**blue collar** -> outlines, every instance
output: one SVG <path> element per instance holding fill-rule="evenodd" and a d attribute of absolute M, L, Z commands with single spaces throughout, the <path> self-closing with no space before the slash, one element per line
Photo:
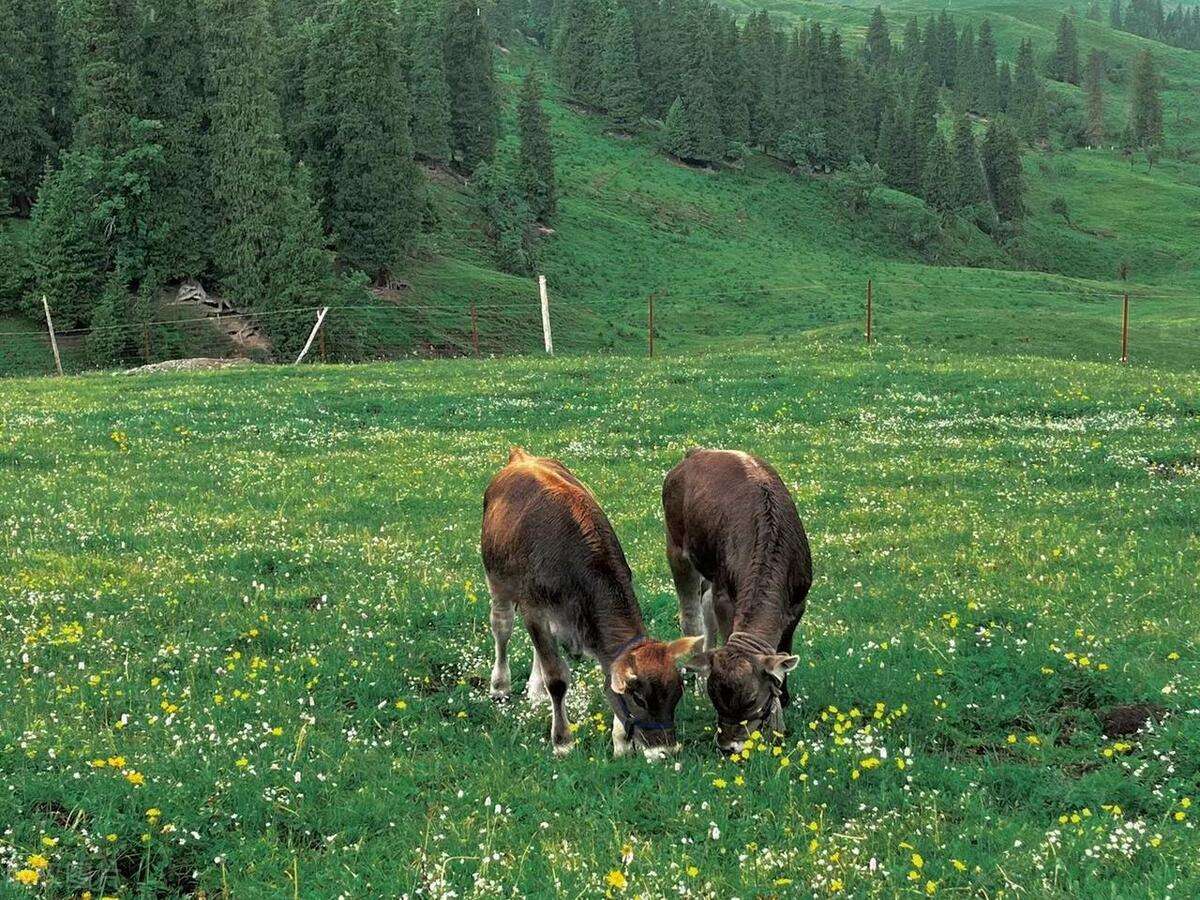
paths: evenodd
<path fill-rule="evenodd" d="M 642 720 L 636 719 L 632 716 L 624 695 L 613 691 L 620 707 L 620 718 L 625 729 L 627 738 L 632 740 L 636 729 L 640 729 L 644 731 L 667 730 L 673 728 L 673 722 L 663 722 L 651 720 Z M 614 662 L 627 652 L 650 640 L 645 636 L 636 636 L 620 646 L 615 653 L 613 658 Z"/>

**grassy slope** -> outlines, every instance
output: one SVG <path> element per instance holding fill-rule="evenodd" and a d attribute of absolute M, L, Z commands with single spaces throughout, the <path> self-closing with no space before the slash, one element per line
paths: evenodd
<path fill-rule="evenodd" d="M 1127 259 L 1133 266 L 1133 358 L 1174 367 L 1195 367 L 1200 340 L 1200 164 L 1165 160 L 1150 174 L 1109 152 L 1078 151 L 1026 157 L 1033 214 L 1018 252 L 1008 258 L 979 233 L 955 228 L 937 250 L 935 267 L 888 231 L 880 218 L 848 220 L 829 182 L 794 176 L 759 158 L 742 170 L 711 175 L 682 168 L 658 154 L 653 133 L 625 141 L 607 134 L 603 121 L 565 106 L 551 88 L 550 99 L 562 199 L 556 234 L 543 242 L 543 267 L 550 281 L 558 350 L 641 352 L 645 345 L 647 294 L 657 290 L 658 347 L 679 352 L 746 337 L 792 341 L 814 328 L 821 336 L 853 339 L 860 332 L 866 278 L 875 278 L 880 338 L 990 352 L 1017 352 L 1092 359 L 1112 359 L 1119 342 L 1118 264 Z M 335 313 L 371 323 L 371 352 L 383 356 L 409 352 L 460 353 L 470 350 L 470 304 L 476 303 L 484 352 L 530 352 L 541 348 L 540 326 L 534 281 L 496 272 L 467 188 L 449 176 L 434 175 L 430 195 L 439 222 L 396 300 L 367 312 Z M 1142 47 L 1153 48 L 1167 75 L 1168 138 L 1173 147 L 1200 147 L 1200 55 L 1163 46 L 1080 19 L 1081 47 L 1099 46 L 1126 62 Z M 1002 55 L 1011 58 L 1020 39 L 1032 36 L 1041 55 L 1051 46 L 1060 3 L 968 0 L 953 7 L 957 20 L 992 18 Z M 783 18 L 813 17 L 843 28 L 857 45 L 875 0 L 836 4 L 776 0 L 767 7 Z M 505 152 L 515 152 L 512 104 L 521 73 L 545 61 L 522 49 L 497 55 L 507 98 Z M 908 14 L 924 15 L 942 5 L 925 0 L 886 5 L 898 35 Z M 1125 119 L 1126 87 L 1113 84 L 1108 100 L 1110 128 L 1118 129 Z M 1048 212 L 1053 197 L 1065 196 L 1073 214 L 1070 228 Z M 17 370 L 14 355 L 0 346 L 0 372 Z M 1079 95 L 1078 88 L 1054 86 L 1061 93 Z"/>
<path fill-rule="evenodd" d="M 1200 334 L 1195 299 L 1200 283 L 1200 165 L 1167 160 L 1148 175 L 1141 161 L 1133 168 L 1116 153 L 1084 151 L 1030 156 L 1026 162 L 1033 214 L 1016 257 L 1007 258 L 986 240 L 957 230 L 941 244 L 935 268 L 887 231 L 880 219 L 848 220 L 828 182 L 789 175 L 765 160 L 751 160 L 745 170 L 706 174 L 675 165 L 656 152 L 653 134 L 626 141 L 609 136 L 602 121 L 566 106 L 550 91 L 562 200 L 556 235 L 544 243 L 544 264 L 554 296 L 557 346 L 570 350 L 609 349 L 636 351 L 645 345 L 646 294 L 663 290 L 656 309 L 660 347 L 679 350 L 750 335 L 790 340 L 809 328 L 850 338 L 860 330 L 865 280 L 875 278 L 882 337 L 992 352 L 1008 350 L 1095 359 L 1111 358 L 1119 335 L 1118 265 L 1128 259 L 1133 269 L 1135 356 L 1171 366 L 1194 366 Z M 510 311 L 515 297 L 533 334 L 522 334 L 521 322 L 483 323 L 483 333 L 501 335 L 491 346 L 536 348 L 538 339 L 534 289 L 528 281 L 484 275 L 478 232 L 453 215 L 456 231 L 439 239 L 448 255 L 467 242 L 469 265 L 437 257 L 413 278 L 416 302 L 451 307 L 446 325 L 461 345 L 465 332 L 464 304 L 482 292 Z M 1084 49 L 1095 44 L 1126 60 L 1141 46 L 1154 46 L 1172 86 L 1166 97 L 1172 145 L 1196 146 L 1200 55 L 1167 48 L 1084 21 L 1080 25 Z M 1032 35 L 1041 53 L 1051 45 L 1059 8 L 1052 4 L 990 4 L 955 5 L 955 16 L 994 19 L 1002 54 L 1011 56 L 1020 38 Z M 782 15 L 813 16 L 851 31 L 864 26 L 874 2 L 837 5 L 781 1 L 768 7 Z M 539 61 L 523 52 L 501 56 L 503 80 L 510 93 L 525 67 Z M 1108 119 L 1114 129 L 1124 121 L 1125 87 L 1110 90 Z M 908 12 L 926 13 L 931 3 L 889 6 L 897 31 Z M 1072 210 L 1071 227 L 1049 213 L 1050 201 L 1061 194 Z M 437 190 L 439 203 L 455 195 Z"/>
<path fill-rule="evenodd" d="M 802 356 L 784 350 L 717 354 L 700 360 L 528 359 L 6 383 L 0 398 L 0 678 L 0 819 L 13 857 L 45 852 L 54 896 L 135 891 L 205 889 L 209 895 L 334 897 L 514 886 L 519 892 L 598 896 L 615 869 L 643 896 L 805 895 L 834 889 L 888 896 L 934 887 L 989 896 L 1196 896 L 1198 839 L 1183 801 L 1200 793 L 1200 729 L 1186 713 L 1114 750 L 1098 719 L 1113 704 L 1149 700 L 1181 714 L 1195 705 L 1197 675 L 1200 392 L 1192 376 L 1080 363 L 828 346 Z M 676 768 L 612 760 L 595 666 L 576 664 L 577 752 L 560 762 L 549 755 L 546 711 L 489 702 L 487 600 L 477 553 L 480 493 L 512 442 L 561 457 L 595 488 L 625 545 L 654 632 L 676 635 L 675 603 L 663 554 L 658 492 L 664 471 L 693 443 L 751 447 L 777 463 L 811 530 L 818 577 L 799 637 L 798 696 L 783 753 L 732 764 L 716 756 L 707 703 L 689 692 L 680 713 L 685 746 Z M 528 672 L 528 640 L 518 633 L 513 667 L 518 688 Z"/>

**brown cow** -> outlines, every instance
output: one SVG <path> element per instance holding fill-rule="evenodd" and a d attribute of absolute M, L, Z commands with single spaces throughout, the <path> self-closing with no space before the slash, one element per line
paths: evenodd
<path fill-rule="evenodd" d="M 555 753 L 566 753 L 573 743 L 565 705 L 569 671 L 559 652 L 560 642 L 573 652 L 584 652 L 597 660 L 606 674 L 605 692 L 613 712 L 613 752 L 619 756 L 636 747 L 653 759 L 677 748 L 673 715 L 684 690 L 678 667 L 698 649 L 703 637 L 685 637 L 666 644 L 647 637 L 632 586 L 632 575 L 615 532 L 589 489 L 558 461 L 535 457 L 517 447 L 485 491 L 481 549 L 491 595 L 491 625 L 495 641 L 495 661 L 491 679 L 492 697 L 505 700 L 512 689 L 507 649 L 514 622 L 514 608 L 519 610 L 534 647 L 534 664 L 526 692 L 535 703 L 549 697 L 552 705 L 552 742 Z"/>
<path fill-rule="evenodd" d="M 791 652 L 794 631 L 804 612 L 812 578 L 812 562 L 806 534 L 789 492 L 775 471 L 765 461 L 740 451 L 693 449 L 665 478 L 663 493 L 668 557 L 680 603 L 682 629 L 687 633 L 705 633 L 706 645 L 699 664 L 707 669 L 707 690 L 718 715 L 717 743 L 725 752 L 738 752 L 752 731 L 784 731 L 782 709 L 790 703 L 786 674 L 799 662 Z M 714 650 L 719 636 L 724 645 Z"/>

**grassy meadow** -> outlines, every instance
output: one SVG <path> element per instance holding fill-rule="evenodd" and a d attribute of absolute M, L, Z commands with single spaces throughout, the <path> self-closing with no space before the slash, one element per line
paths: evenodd
<path fill-rule="evenodd" d="M 1200 778 L 1198 611 L 1200 559 L 1200 391 L 1193 374 L 1098 364 L 811 341 L 649 361 L 627 357 L 456 361 L 5 382 L 0 397 L 0 686 L 0 896 L 143 897 L 196 893 L 211 897 L 572 896 L 1196 896 Z M 817 579 L 801 629 L 788 736 L 731 762 L 715 751 L 709 703 L 690 689 L 680 709 L 682 754 L 663 765 L 613 757 L 597 667 L 577 662 L 569 701 L 579 733 L 572 756 L 552 758 L 546 708 L 490 702 L 488 602 L 477 550 L 481 491 L 514 442 L 562 459 L 593 487 L 623 541 L 653 633 L 677 636 L 676 605 L 665 561 L 658 494 L 665 471 L 693 444 L 751 448 L 775 463 L 792 491 L 812 537 Z M 527 677 L 530 644 L 519 629 L 513 643 L 515 688 Z"/>

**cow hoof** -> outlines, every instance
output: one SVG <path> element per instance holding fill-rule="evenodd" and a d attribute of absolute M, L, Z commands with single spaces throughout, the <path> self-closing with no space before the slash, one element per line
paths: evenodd
<path fill-rule="evenodd" d="M 508 701 L 511 695 L 510 688 L 493 686 L 490 691 L 490 696 L 492 700 L 498 703 L 503 703 Z"/>
<path fill-rule="evenodd" d="M 555 744 L 553 748 L 553 752 L 556 757 L 562 757 L 568 755 L 573 749 L 575 742 L 571 741 L 565 743 Z"/>

